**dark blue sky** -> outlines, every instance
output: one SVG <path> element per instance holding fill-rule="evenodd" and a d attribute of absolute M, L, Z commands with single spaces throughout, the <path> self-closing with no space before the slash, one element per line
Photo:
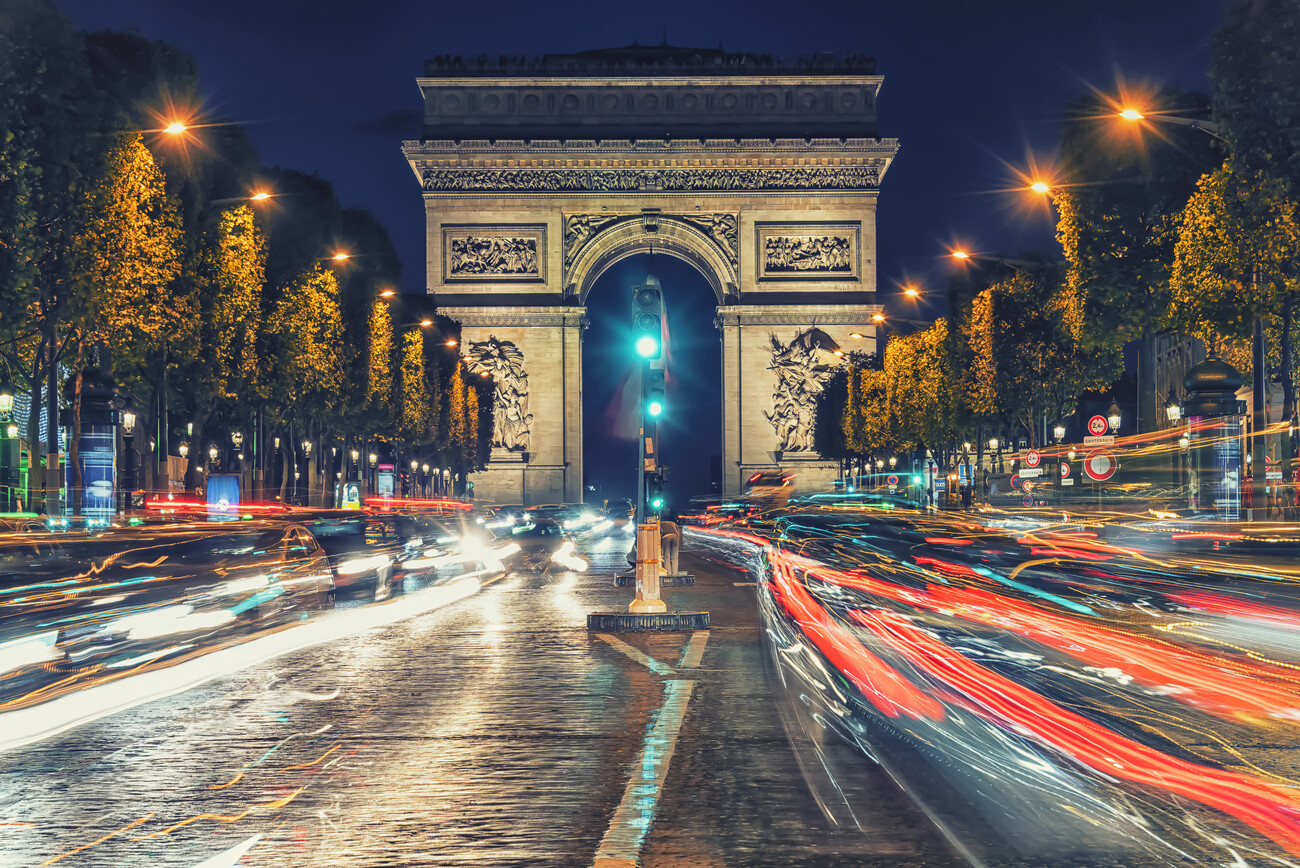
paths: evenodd
<path fill-rule="evenodd" d="M 368 208 L 389 228 L 404 266 L 403 289 L 423 290 L 424 222 L 419 186 L 400 154 L 400 139 L 418 137 L 421 102 L 415 79 L 431 56 L 563 53 L 642 42 L 711 47 L 780 55 L 828 51 L 874 55 L 885 81 L 879 101 L 881 135 L 901 139 L 900 155 L 884 180 L 879 202 L 880 289 L 887 293 L 909 278 L 941 294 L 947 283 L 946 246 L 957 241 L 978 250 L 1015 255 L 1035 248 L 1056 255 L 1049 214 L 1007 190 L 1031 157 L 1050 164 L 1064 104 L 1092 87 L 1113 92 L 1118 80 L 1205 91 L 1210 42 L 1223 13 L 1224 0 L 1095 0 L 1080 2 L 942 0 L 881 3 L 843 0 L 662 0 L 654 4 L 583 1 L 472 3 L 248 0 L 56 0 L 80 28 L 131 30 L 176 44 L 196 56 L 209 112 L 245 123 L 264 163 L 318 172 L 333 183 L 344 205 Z M 712 316 L 680 324 L 683 339 L 712 338 Z"/>

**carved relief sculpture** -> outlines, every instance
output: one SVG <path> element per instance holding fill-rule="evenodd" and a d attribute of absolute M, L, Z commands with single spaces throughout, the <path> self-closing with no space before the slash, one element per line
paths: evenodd
<path fill-rule="evenodd" d="M 486 371 L 493 377 L 495 384 L 495 432 L 493 446 L 511 451 L 529 451 L 533 416 L 529 411 L 528 375 L 524 367 L 523 352 L 512 342 L 499 340 L 493 335 L 486 340 L 469 342 L 468 358 L 470 370 L 475 373 Z"/>
<path fill-rule="evenodd" d="M 448 282 L 541 282 L 546 280 L 547 231 L 545 224 L 443 224 L 443 279 Z"/>
<path fill-rule="evenodd" d="M 781 236 L 773 235 L 766 237 L 764 245 L 764 270 L 769 273 L 813 271 L 820 272 L 851 272 L 851 247 L 849 238 L 844 236 Z"/>
<path fill-rule="evenodd" d="M 538 275 L 537 238 L 465 236 L 451 239 L 449 273 L 454 276 L 483 275 Z"/>
<path fill-rule="evenodd" d="M 684 216 L 679 218 L 684 222 L 704 231 L 726 255 L 729 261 L 734 265 L 738 264 L 738 235 L 737 216 L 730 214 L 710 214 L 697 216 Z"/>
<path fill-rule="evenodd" d="M 773 396 L 773 410 L 764 414 L 775 430 L 779 450 L 788 453 L 812 452 L 817 399 L 841 358 L 834 354 L 840 347 L 827 333 L 815 327 L 799 333 L 787 346 L 774 334 L 770 334 L 772 353 L 769 369 L 775 371 L 777 383 Z"/>
<path fill-rule="evenodd" d="M 608 215 L 569 215 L 565 221 L 564 246 L 564 262 L 566 269 L 570 266 L 577 254 L 597 232 L 616 221 L 619 217 Z"/>
<path fill-rule="evenodd" d="M 837 167 L 631 169 L 428 169 L 422 173 L 423 189 L 428 192 L 502 191 L 573 192 L 765 190 L 873 190 L 878 188 L 880 170 L 877 166 Z"/>
<path fill-rule="evenodd" d="M 857 279 L 860 266 L 859 249 L 860 223 L 819 223 L 761 224 L 757 224 L 757 271 L 760 279 L 805 281 Z"/>

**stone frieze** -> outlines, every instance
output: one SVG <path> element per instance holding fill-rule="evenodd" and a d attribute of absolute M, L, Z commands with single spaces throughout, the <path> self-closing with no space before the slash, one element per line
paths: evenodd
<path fill-rule="evenodd" d="M 422 174 L 423 189 L 427 192 L 507 191 L 557 193 L 576 192 L 614 193 L 621 192 L 836 190 L 876 190 L 879 182 L 879 167 L 858 167 L 675 168 L 655 169 L 426 169 Z"/>
<path fill-rule="evenodd" d="M 448 282 L 519 281 L 541 281 L 545 279 L 546 225 L 500 225 L 448 224 L 443 227 L 444 280 Z"/>

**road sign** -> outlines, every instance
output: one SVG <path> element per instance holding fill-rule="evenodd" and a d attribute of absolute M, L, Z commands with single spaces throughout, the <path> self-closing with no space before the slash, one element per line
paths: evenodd
<path fill-rule="evenodd" d="M 1016 490 L 1020 490 L 1021 484 L 1021 478 L 1019 474 L 1016 474 L 1011 477 L 1009 481 L 1011 487 Z"/>
<path fill-rule="evenodd" d="M 1034 484 L 1031 480 L 1026 480 L 1022 482 L 1022 488 L 1027 494 L 1031 492 L 1034 488 Z"/>
<path fill-rule="evenodd" d="M 1094 481 L 1106 481 L 1114 475 L 1118 465 L 1116 460 L 1112 453 L 1103 449 L 1098 449 L 1088 453 L 1084 461 L 1084 469 L 1087 476 Z"/>
<path fill-rule="evenodd" d="M 1042 474 L 1042 467 L 1027 467 L 1025 468 L 1021 468 L 1018 472 L 1019 476 L 1026 479 L 1033 478 L 1039 478 Z"/>
<path fill-rule="evenodd" d="M 1074 485 L 1075 481 L 1073 478 L 1063 478 L 1061 482 L 1062 486 L 1070 486 Z"/>
<path fill-rule="evenodd" d="M 1109 426 L 1108 420 L 1104 417 L 1100 415 L 1095 415 L 1088 420 L 1087 429 L 1089 433 L 1095 436 L 1099 436 L 1107 433 Z"/>
<path fill-rule="evenodd" d="M 899 482 L 899 477 L 894 474 L 890 474 L 887 478 L 887 484 L 892 487 L 897 486 Z"/>
<path fill-rule="evenodd" d="M 1069 463 L 1061 462 L 1059 471 L 1061 479 L 1064 479 L 1069 477 L 1071 473 Z"/>
<path fill-rule="evenodd" d="M 1030 495 L 1025 495 L 1022 500 L 1022 505 L 1026 507 L 1031 507 L 1034 503 L 1033 497 Z"/>
<path fill-rule="evenodd" d="M 1103 435 L 1099 436 L 1085 436 L 1082 443 L 1086 446 L 1106 446 L 1113 445 L 1116 439 L 1114 435 Z"/>
<path fill-rule="evenodd" d="M 1033 450 L 1029 450 L 1026 454 L 1025 459 L 1025 464 L 1031 468 L 1036 468 L 1040 465 L 1041 457 L 1037 451 Z"/>

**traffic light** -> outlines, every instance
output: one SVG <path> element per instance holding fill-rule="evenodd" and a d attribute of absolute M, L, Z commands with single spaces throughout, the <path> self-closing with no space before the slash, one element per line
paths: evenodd
<path fill-rule="evenodd" d="M 662 353 L 662 300 L 659 281 L 651 274 L 644 285 L 634 287 L 634 303 L 632 337 L 637 354 L 643 359 L 659 359 Z"/>
<path fill-rule="evenodd" d="M 652 368 L 647 371 L 646 392 L 646 413 L 651 418 L 656 419 L 662 415 L 666 406 L 665 391 L 665 375 L 662 369 Z"/>
<path fill-rule="evenodd" d="M 656 514 L 662 510 L 665 502 L 663 491 L 663 479 L 660 473 L 652 472 L 645 475 L 646 494 L 646 503 L 649 511 Z"/>

